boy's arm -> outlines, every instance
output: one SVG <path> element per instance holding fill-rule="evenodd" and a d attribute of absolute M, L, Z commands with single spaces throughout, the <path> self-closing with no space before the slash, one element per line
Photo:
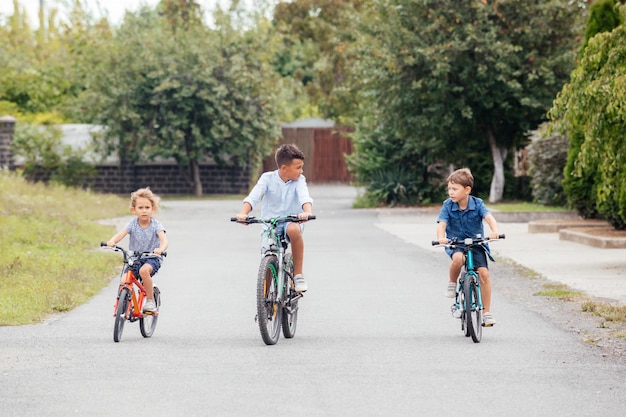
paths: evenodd
<path fill-rule="evenodd" d="M 153 253 L 160 255 L 167 250 L 168 244 L 168 240 L 166 234 L 164 230 L 160 230 L 157 235 L 159 239 L 160 245 L 160 247 L 153 250 Z"/>
<path fill-rule="evenodd" d="M 440 244 L 444 244 L 448 243 L 448 240 L 446 236 L 446 222 L 442 221 L 439 221 L 437 227 L 437 240 L 438 240 Z"/>
<path fill-rule="evenodd" d="M 488 225 L 490 229 L 490 233 L 489 238 L 492 239 L 498 239 L 499 234 L 497 222 L 494 217 L 491 213 L 489 213 L 485 216 L 484 220 Z"/>
<path fill-rule="evenodd" d="M 237 220 L 240 221 L 244 221 L 247 219 L 248 215 L 252 210 L 252 207 L 250 203 L 246 202 L 245 201 L 242 205 L 240 212 L 236 215 Z"/>
<path fill-rule="evenodd" d="M 303 203 L 302 208 L 303 212 L 298 214 L 298 218 L 302 220 L 308 220 L 309 216 L 312 215 L 312 204 L 310 203 Z"/>
<path fill-rule="evenodd" d="M 107 246 L 112 247 L 124 238 L 128 233 L 126 229 L 123 229 L 117 233 L 112 237 L 111 237 L 107 243 Z"/>

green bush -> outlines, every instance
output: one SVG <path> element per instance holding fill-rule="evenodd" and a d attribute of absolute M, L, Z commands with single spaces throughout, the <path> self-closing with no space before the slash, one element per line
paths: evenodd
<path fill-rule="evenodd" d="M 85 151 L 75 149 L 70 146 L 61 144 L 62 132 L 59 127 L 33 124 L 21 121 L 17 121 L 14 136 L 11 145 L 13 154 L 20 157 L 24 158 L 24 165 L 23 174 L 26 179 L 32 182 L 40 181 L 45 183 L 52 182 L 74 187 L 87 187 L 97 174 L 94 166 L 84 162 L 83 158 Z"/>
<path fill-rule="evenodd" d="M 567 137 L 558 133 L 554 132 L 550 134 L 548 125 L 544 124 L 538 129 L 532 132 L 530 138 L 532 143 L 528 146 L 529 172 L 531 179 L 531 183 L 532 195 L 535 202 L 546 205 L 557 206 L 563 206 L 567 204 L 567 198 L 565 195 L 562 183 L 564 176 L 564 170 L 567 160 L 567 154 L 569 145 L 569 141 Z"/>

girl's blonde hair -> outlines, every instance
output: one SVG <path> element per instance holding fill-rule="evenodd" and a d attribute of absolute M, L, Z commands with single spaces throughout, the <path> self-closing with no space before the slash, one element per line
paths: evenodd
<path fill-rule="evenodd" d="M 151 191 L 149 187 L 144 187 L 146 188 L 141 188 L 131 193 L 130 206 L 131 209 L 136 206 L 136 202 L 138 198 L 145 198 L 151 201 L 155 213 L 159 210 L 160 197 L 155 194 Z"/>

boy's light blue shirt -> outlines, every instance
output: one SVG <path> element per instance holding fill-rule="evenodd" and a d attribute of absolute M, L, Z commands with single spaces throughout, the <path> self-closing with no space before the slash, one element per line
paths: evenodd
<path fill-rule="evenodd" d="M 305 177 L 301 174 L 298 181 L 291 180 L 284 182 L 280 177 L 277 170 L 263 173 L 250 193 L 243 201 L 249 203 L 253 209 L 262 201 L 262 207 L 261 216 L 264 218 L 271 218 L 280 216 L 297 215 L 303 211 L 302 206 L 306 203 L 313 203 L 313 199 L 310 197 Z"/>

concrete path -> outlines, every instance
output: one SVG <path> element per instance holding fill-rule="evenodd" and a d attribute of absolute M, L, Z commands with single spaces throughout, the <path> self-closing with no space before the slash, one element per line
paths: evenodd
<path fill-rule="evenodd" d="M 592 247 L 579 243 L 559 240 L 559 233 L 528 233 L 528 223 L 509 223 L 499 222 L 499 231 L 507 236 L 505 240 L 490 244 L 496 260 L 505 258 L 534 271 L 549 280 L 563 284 L 605 301 L 626 304 L 626 249 L 608 249 Z M 395 209 L 376 209 L 378 216 L 377 226 L 386 231 L 401 238 L 408 243 L 435 251 L 441 251 L 441 248 L 433 248 L 430 242 L 436 238 L 436 220 L 439 209 L 419 208 L 399 208 Z M 355 188 L 338 186 L 312 186 L 312 195 L 325 196 L 329 194 L 338 196 L 355 196 L 360 192 Z"/>

